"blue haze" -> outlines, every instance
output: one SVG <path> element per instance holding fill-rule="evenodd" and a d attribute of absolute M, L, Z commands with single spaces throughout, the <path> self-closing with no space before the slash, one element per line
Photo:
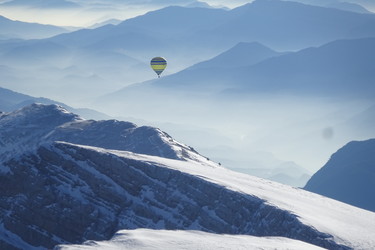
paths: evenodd
<path fill-rule="evenodd" d="M 117 25 L 107 25 L 94 29 L 85 29 L 40 40 L 0 40 L 0 86 L 32 96 L 42 96 L 76 107 L 89 107 L 126 120 L 139 121 L 160 127 L 171 132 L 174 136 L 233 168 L 244 169 L 265 169 L 270 173 L 288 163 L 292 173 L 297 173 L 295 166 L 307 168 L 306 174 L 316 171 L 325 163 L 330 154 L 349 141 L 374 137 L 374 132 L 368 124 L 360 125 L 360 121 L 353 123 L 356 117 L 374 105 L 374 88 L 372 82 L 375 70 L 372 62 L 374 55 L 375 15 L 274 0 L 259 0 L 231 10 L 207 8 L 188 8 L 173 6 L 154 11 L 125 21 Z M 149 66 L 149 59 L 155 56 L 165 56 L 169 65 L 158 81 Z M 222 153 L 222 149 L 227 149 L 227 155 Z M 327 137 L 325 131 L 331 131 Z M 358 126 L 367 128 L 359 130 Z"/>

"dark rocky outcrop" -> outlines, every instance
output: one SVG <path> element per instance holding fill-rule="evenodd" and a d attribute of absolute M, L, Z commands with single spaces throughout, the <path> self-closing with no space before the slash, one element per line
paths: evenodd
<path fill-rule="evenodd" d="M 265 201 L 257 197 L 237 192 L 195 176 L 155 164 L 120 156 L 102 149 L 90 148 L 64 143 L 55 143 L 42 145 L 35 154 L 26 155 L 16 160 L 10 160 L 4 164 L 11 170 L 6 174 L 0 175 L 0 217 L 5 228 L 20 236 L 27 243 L 34 246 L 52 247 L 59 243 L 80 243 L 88 239 L 95 240 L 109 239 L 118 229 L 148 228 L 158 229 L 192 229 L 218 233 L 237 234 L 249 234 L 259 236 L 282 236 L 301 240 L 332 249 L 346 249 L 332 240 L 331 236 L 317 231 L 312 227 L 302 224 L 294 214 L 270 205 Z"/>

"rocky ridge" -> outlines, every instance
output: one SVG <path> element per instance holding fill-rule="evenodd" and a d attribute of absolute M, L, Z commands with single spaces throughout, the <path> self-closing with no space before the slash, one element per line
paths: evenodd
<path fill-rule="evenodd" d="M 20 110 L 2 115 L 0 121 L 0 248 L 13 249 L 40 249 L 51 248 L 59 244 L 81 243 L 87 240 L 108 240 L 119 230 L 141 228 L 178 230 L 197 230 L 222 234 L 244 234 L 256 236 L 280 236 L 298 240 L 331 249 L 371 248 L 375 245 L 375 214 L 365 211 L 301 190 L 227 170 L 208 160 L 187 146 L 177 142 L 160 130 L 148 127 L 138 127 L 131 123 L 115 121 L 87 121 L 55 105 L 49 106 L 34 104 Z"/>

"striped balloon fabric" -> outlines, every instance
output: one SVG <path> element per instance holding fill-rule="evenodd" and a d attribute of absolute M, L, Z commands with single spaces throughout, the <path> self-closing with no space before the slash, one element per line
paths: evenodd
<path fill-rule="evenodd" d="M 150 63 L 151 64 L 151 68 L 155 71 L 158 76 L 159 78 L 160 76 L 160 75 L 164 70 L 166 68 L 167 64 L 166 60 L 162 57 L 156 57 L 152 59 Z"/>

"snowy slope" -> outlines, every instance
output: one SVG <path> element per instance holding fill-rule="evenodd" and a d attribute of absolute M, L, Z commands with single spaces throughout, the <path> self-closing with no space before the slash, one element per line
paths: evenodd
<path fill-rule="evenodd" d="M 223 234 L 245 234 L 257 236 L 280 236 L 299 240 L 330 249 L 372 249 L 375 245 L 375 214 L 308 192 L 235 172 L 207 163 L 188 160 L 183 161 L 138 154 L 59 142 L 43 144 L 35 154 L 26 155 L 3 164 L 11 170 L 0 176 L 1 205 L 0 223 L 6 231 L 3 235 L 19 235 L 23 240 L 17 244 L 41 245 L 48 247 L 63 243 L 78 243 L 88 240 L 100 240 L 109 239 L 117 230 L 139 228 L 183 230 L 198 230 Z M 1 240 L 10 242 L 15 238 L 9 237 Z"/>
<path fill-rule="evenodd" d="M 321 238 L 331 239 L 338 244 L 342 244 L 357 249 L 369 249 L 375 247 L 375 213 L 368 212 L 309 192 L 269 181 L 241 174 L 222 168 L 215 168 L 201 164 L 196 164 L 188 162 L 175 161 L 151 156 L 130 154 L 127 152 L 111 152 L 118 156 L 141 161 L 155 166 L 164 167 L 197 177 L 202 180 L 216 184 L 218 188 L 230 190 L 240 194 L 249 195 L 256 199 L 260 199 L 266 202 L 262 206 L 270 206 L 277 210 L 287 211 L 291 215 L 296 216 L 296 219 L 305 225 L 310 226 L 315 230 L 322 233 Z M 101 152 L 101 154 L 109 152 L 96 148 L 92 148 L 84 147 L 87 149 Z M 221 217 L 214 211 L 210 216 L 215 217 Z M 215 196 L 213 192 L 210 199 L 215 202 Z M 267 224 L 267 218 L 263 218 L 263 223 Z M 307 236 L 299 233 L 297 237 Z M 311 241 L 319 241 L 323 239 L 314 239 Z"/>
<path fill-rule="evenodd" d="M 372 249 L 375 245 L 375 214 L 313 193 L 227 170 L 209 161 L 186 146 L 175 141 L 160 130 L 147 127 L 137 127 L 130 123 L 111 121 L 87 121 L 55 105 L 48 106 L 35 104 L 26 108 L 0 116 L 0 217 L 0 247 L 13 246 L 30 249 L 51 248 L 58 244 L 81 243 L 87 240 L 108 240 L 119 230 L 140 228 L 178 230 L 196 230 L 222 234 L 240 234 L 258 236 L 274 236 L 295 239 L 330 249 Z M 155 149 L 161 149 L 156 156 L 135 153 L 123 150 L 143 151 L 150 153 Z M 85 144 L 78 145 L 71 142 Z"/>
<path fill-rule="evenodd" d="M 54 105 L 46 106 L 38 104 L 34 104 L 10 113 L 7 113 L 0 117 L 0 158 L 0 162 L 12 158 L 16 154 L 35 149 L 37 146 L 45 136 L 59 126 L 67 122 L 81 119 L 79 116 L 67 111 L 60 106 Z"/>
<path fill-rule="evenodd" d="M 222 249 L 226 249 L 251 250 L 255 249 L 264 250 L 287 249 L 304 250 L 322 249 L 322 248 L 299 241 L 278 237 L 259 237 L 240 235 L 233 235 L 215 234 L 198 231 L 176 231 L 160 230 L 138 229 L 136 230 L 123 230 L 118 232 L 110 241 L 98 242 L 89 241 L 81 245 L 71 245 L 59 246 L 54 249 L 67 250 L 94 249 L 100 249 L 115 250 L 126 249 L 143 250 L 158 249 L 162 250 L 169 249 L 199 249 L 203 250 Z"/>
<path fill-rule="evenodd" d="M 375 139 L 372 139 L 364 141 L 353 141 L 347 144 L 332 155 L 330 159 L 308 182 L 305 187 L 305 189 L 355 206 L 375 212 L 375 198 L 374 194 L 375 184 Z"/>
<path fill-rule="evenodd" d="M 7 113 L 0 118 L 0 152 L 1 160 L 8 159 L 15 156 L 13 154 L 20 154 L 34 150 L 42 143 L 59 140 L 63 141 L 112 149 L 125 150 L 140 153 L 160 156 L 175 159 L 193 159 L 207 161 L 205 157 L 201 156 L 190 147 L 177 142 L 166 133 L 156 128 L 144 126 L 139 127 L 132 123 L 113 120 L 93 121 L 95 120 L 86 120 L 75 114 L 71 113 L 62 107 L 57 105 L 33 104 L 9 113 Z"/>

